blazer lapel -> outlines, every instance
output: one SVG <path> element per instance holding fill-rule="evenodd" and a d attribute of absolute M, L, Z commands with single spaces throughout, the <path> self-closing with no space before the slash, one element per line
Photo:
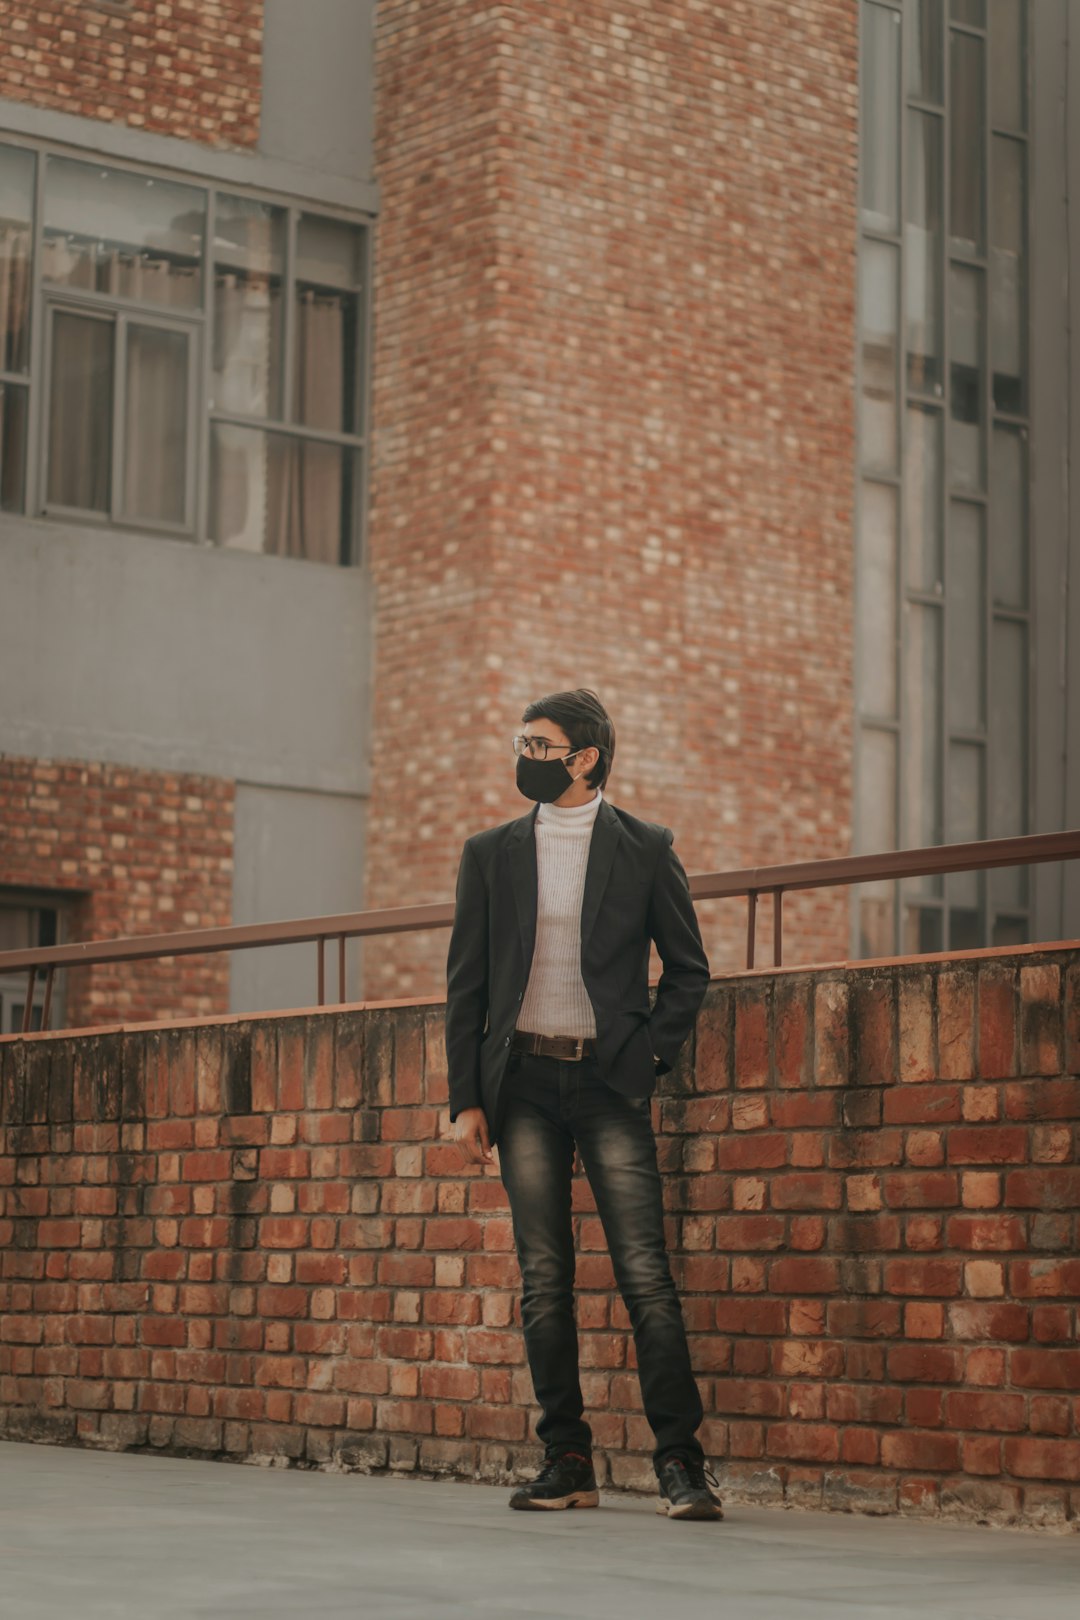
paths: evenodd
<path fill-rule="evenodd" d="M 535 942 L 537 910 L 537 867 L 535 837 L 535 821 L 539 806 L 516 822 L 507 847 L 507 853 L 521 939 L 524 967 L 527 976 L 531 965 Z"/>
<path fill-rule="evenodd" d="M 603 799 L 597 813 L 591 839 L 585 879 L 581 917 L 581 942 L 584 949 L 594 926 L 621 834 L 621 827 L 618 817 L 607 801 Z"/>

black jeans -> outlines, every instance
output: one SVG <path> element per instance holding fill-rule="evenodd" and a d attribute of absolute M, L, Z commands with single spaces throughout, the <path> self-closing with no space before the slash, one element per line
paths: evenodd
<path fill-rule="evenodd" d="M 575 1255 L 571 1219 L 571 1184 L 575 1144 L 579 1150 L 605 1233 L 618 1287 L 631 1319 L 644 1409 L 655 1437 L 654 1468 L 675 1452 L 703 1461 L 703 1450 L 694 1433 L 703 1419 L 702 1401 L 691 1367 L 685 1328 L 665 1246 L 661 1185 L 649 1099 L 629 1099 L 605 1084 L 594 1057 L 576 1062 L 514 1054 L 504 1082 L 505 1107 L 498 1141 L 500 1173 L 510 1201 L 515 1243 L 523 1280 L 522 1318 L 528 1361 L 541 1414 L 536 1433 L 542 1443 L 591 1450 L 591 1430 L 583 1415 L 573 1294 Z"/>

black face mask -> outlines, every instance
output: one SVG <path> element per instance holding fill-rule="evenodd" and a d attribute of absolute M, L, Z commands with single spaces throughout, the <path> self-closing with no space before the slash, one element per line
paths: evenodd
<path fill-rule="evenodd" d="M 565 758 L 538 761 L 522 755 L 517 758 L 516 773 L 516 783 L 519 790 L 525 797 L 543 804 L 554 802 L 567 791 L 575 779 L 567 767 Z M 566 758 L 574 758 L 573 753 Z"/>

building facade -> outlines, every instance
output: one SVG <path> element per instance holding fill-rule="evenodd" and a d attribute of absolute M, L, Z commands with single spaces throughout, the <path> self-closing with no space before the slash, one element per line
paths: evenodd
<path fill-rule="evenodd" d="M 201 4 L 52 4 L 0 6 L 0 171 L 3 332 L 0 568 L 0 928 L 6 947 L 344 910 L 360 906 L 369 748 L 371 612 L 365 545 L 371 227 L 376 212 L 371 143 L 371 4 L 321 2 L 312 9 L 256 0 Z M 119 975 L 87 970 L 64 985 L 67 1017 L 87 1023 L 313 1000 L 316 982 L 308 954 L 254 953 L 149 965 Z M 23 983 L 3 985 L 5 1028 L 20 1014 Z"/>
<path fill-rule="evenodd" d="M 447 899 L 467 834 L 520 811 L 509 739 L 527 700 L 568 684 L 597 688 L 619 733 L 610 796 L 632 812 L 669 823 L 688 870 L 751 866 L 1080 824 L 1080 542 L 1070 492 L 1080 364 L 1072 365 L 1070 193 L 1079 151 L 1075 0 L 663 0 L 655 5 L 537 0 L 223 0 L 217 4 L 17 4 L 0 2 L 0 242 L 4 344 L 0 433 L 0 923 L 7 945 Z M 793 896 L 785 912 L 785 955 L 806 962 L 1077 935 L 1080 874 L 1042 868 L 992 879 Z M 279 952 L 67 985 L 68 1014 L 87 1021 L 305 1004 L 314 998 L 314 954 Z M 393 939 L 350 963 L 350 993 L 403 997 L 441 989 L 445 935 Z M 740 906 L 705 903 L 701 919 L 716 968 L 737 964 L 746 927 Z M 9 1023 L 20 991 L 0 984 Z"/>

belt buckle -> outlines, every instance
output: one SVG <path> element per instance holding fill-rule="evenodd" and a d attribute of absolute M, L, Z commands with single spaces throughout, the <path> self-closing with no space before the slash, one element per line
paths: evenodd
<path fill-rule="evenodd" d="M 573 1061 L 581 1061 L 584 1053 L 584 1042 L 583 1038 L 573 1038 L 575 1048 Z"/>

